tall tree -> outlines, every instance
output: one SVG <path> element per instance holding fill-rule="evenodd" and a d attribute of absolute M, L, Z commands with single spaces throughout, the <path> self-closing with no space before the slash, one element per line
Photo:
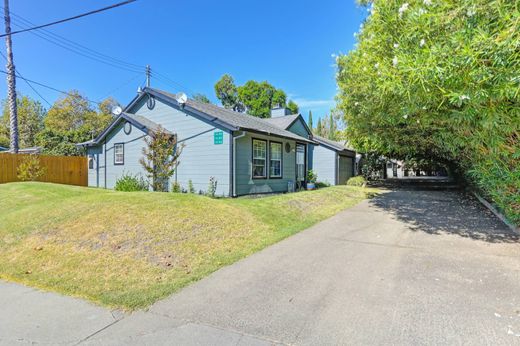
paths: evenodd
<path fill-rule="evenodd" d="M 19 144 L 21 148 L 25 148 L 35 146 L 36 140 L 36 136 L 43 128 L 43 119 L 45 115 L 45 111 L 40 102 L 34 100 L 27 96 L 19 96 L 17 99 L 17 108 L 19 127 L 18 125 L 19 133 Z M 10 134 L 10 107 L 8 101 L 4 101 L 3 108 L 3 113 L 0 119 L 0 138 L 9 138 Z"/>
<path fill-rule="evenodd" d="M 226 74 L 215 84 L 215 91 L 217 97 L 225 108 L 229 108 L 239 112 L 246 112 L 251 115 L 263 118 L 270 118 L 271 109 L 277 107 L 287 107 L 294 113 L 298 113 L 298 105 L 293 101 L 287 102 L 287 94 L 282 90 L 276 88 L 266 81 L 260 82 L 251 80 L 240 86 L 236 86 L 233 79 L 230 75 Z"/>
<path fill-rule="evenodd" d="M 203 94 L 199 93 L 195 94 L 194 93 L 193 98 L 194 100 L 202 103 L 211 104 L 211 102 L 207 96 Z"/>
<path fill-rule="evenodd" d="M 216 97 L 220 100 L 222 104 L 225 108 L 232 109 L 236 111 L 243 111 L 243 106 L 239 103 L 237 88 L 235 84 L 232 76 L 228 74 L 224 74 L 220 79 L 214 86 Z"/>
<path fill-rule="evenodd" d="M 75 147 L 75 143 L 86 141 L 95 137 L 104 130 L 113 119 L 111 112 L 112 107 L 119 104 L 114 99 L 110 98 L 103 101 L 99 106 L 99 110 L 94 109 L 86 98 L 76 91 L 71 91 L 68 95 L 56 101 L 48 112 L 44 120 L 45 130 L 39 134 L 37 142 L 44 149 L 44 153 L 56 155 L 78 155 L 82 152 Z"/>
<path fill-rule="evenodd" d="M 323 135 L 323 131 L 322 122 L 321 118 L 319 118 L 317 123 L 316 132 L 315 130 L 316 135 L 321 136 Z"/>
<path fill-rule="evenodd" d="M 266 81 L 262 82 L 258 82 L 251 80 L 242 86 L 238 87 L 238 95 L 239 99 L 244 105 L 248 114 L 262 118 L 266 118 L 270 117 L 271 109 L 279 104 L 278 99 L 275 106 L 273 99 L 276 94 L 279 98 L 281 93 Z"/>
<path fill-rule="evenodd" d="M 312 111 L 310 110 L 309 109 L 308 123 L 309 129 L 310 127 L 311 132 L 314 132 L 313 123 L 312 115 Z"/>
<path fill-rule="evenodd" d="M 297 114 L 299 113 L 299 109 L 298 105 L 292 100 L 289 100 L 288 104 L 287 102 L 287 108 L 290 110 L 291 114 Z"/>

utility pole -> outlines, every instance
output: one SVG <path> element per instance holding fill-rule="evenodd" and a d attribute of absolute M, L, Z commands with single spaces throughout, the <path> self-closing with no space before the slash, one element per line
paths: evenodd
<path fill-rule="evenodd" d="M 146 68 L 146 86 L 149 87 L 150 87 L 151 79 L 151 69 L 150 65 L 147 65 Z"/>
<path fill-rule="evenodd" d="M 8 99 L 10 114 L 10 149 L 14 154 L 18 153 L 19 147 L 18 124 L 16 96 L 16 86 L 15 67 L 13 61 L 13 59 L 10 19 L 9 8 L 9 0 L 4 0 L 4 12 L 6 39 L 7 65 L 6 64 L 7 72 L 7 77 Z"/>

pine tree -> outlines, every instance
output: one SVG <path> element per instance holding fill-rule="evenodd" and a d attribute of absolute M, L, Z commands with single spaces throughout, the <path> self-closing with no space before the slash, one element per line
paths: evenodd
<path fill-rule="evenodd" d="M 314 131 L 313 126 L 312 111 L 309 111 L 308 121 L 308 125 L 312 133 Z"/>
<path fill-rule="evenodd" d="M 318 120 L 316 131 L 316 134 L 320 136 L 321 136 L 323 131 L 321 118 L 319 119 Z"/>

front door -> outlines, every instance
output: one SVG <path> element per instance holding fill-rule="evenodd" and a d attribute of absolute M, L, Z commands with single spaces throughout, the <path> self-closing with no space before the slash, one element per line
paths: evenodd
<path fill-rule="evenodd" d="M 305 188 L 306 174 L 306 145 L 297 143 L 296 146 L 296 188 L 299 189 Z"/>

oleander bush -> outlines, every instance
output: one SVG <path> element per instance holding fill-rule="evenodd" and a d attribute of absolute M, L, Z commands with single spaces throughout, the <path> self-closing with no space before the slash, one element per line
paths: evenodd
<path fill-rule="evenodd" d="M 375 151 L 389 157 L 400 159 L 432 160 L 447 167 L 466 182 L 476 187 L 516 224 L 520 224 L 520 39 L 520 2 L 508 0 L 361 0 L 360 4 L 367 7 L 369 14 L 357 35 L 358 43 L 354 51 L 337 57 L 338 105 L 345 115 L 348 139 L 361 152 Z"/>

